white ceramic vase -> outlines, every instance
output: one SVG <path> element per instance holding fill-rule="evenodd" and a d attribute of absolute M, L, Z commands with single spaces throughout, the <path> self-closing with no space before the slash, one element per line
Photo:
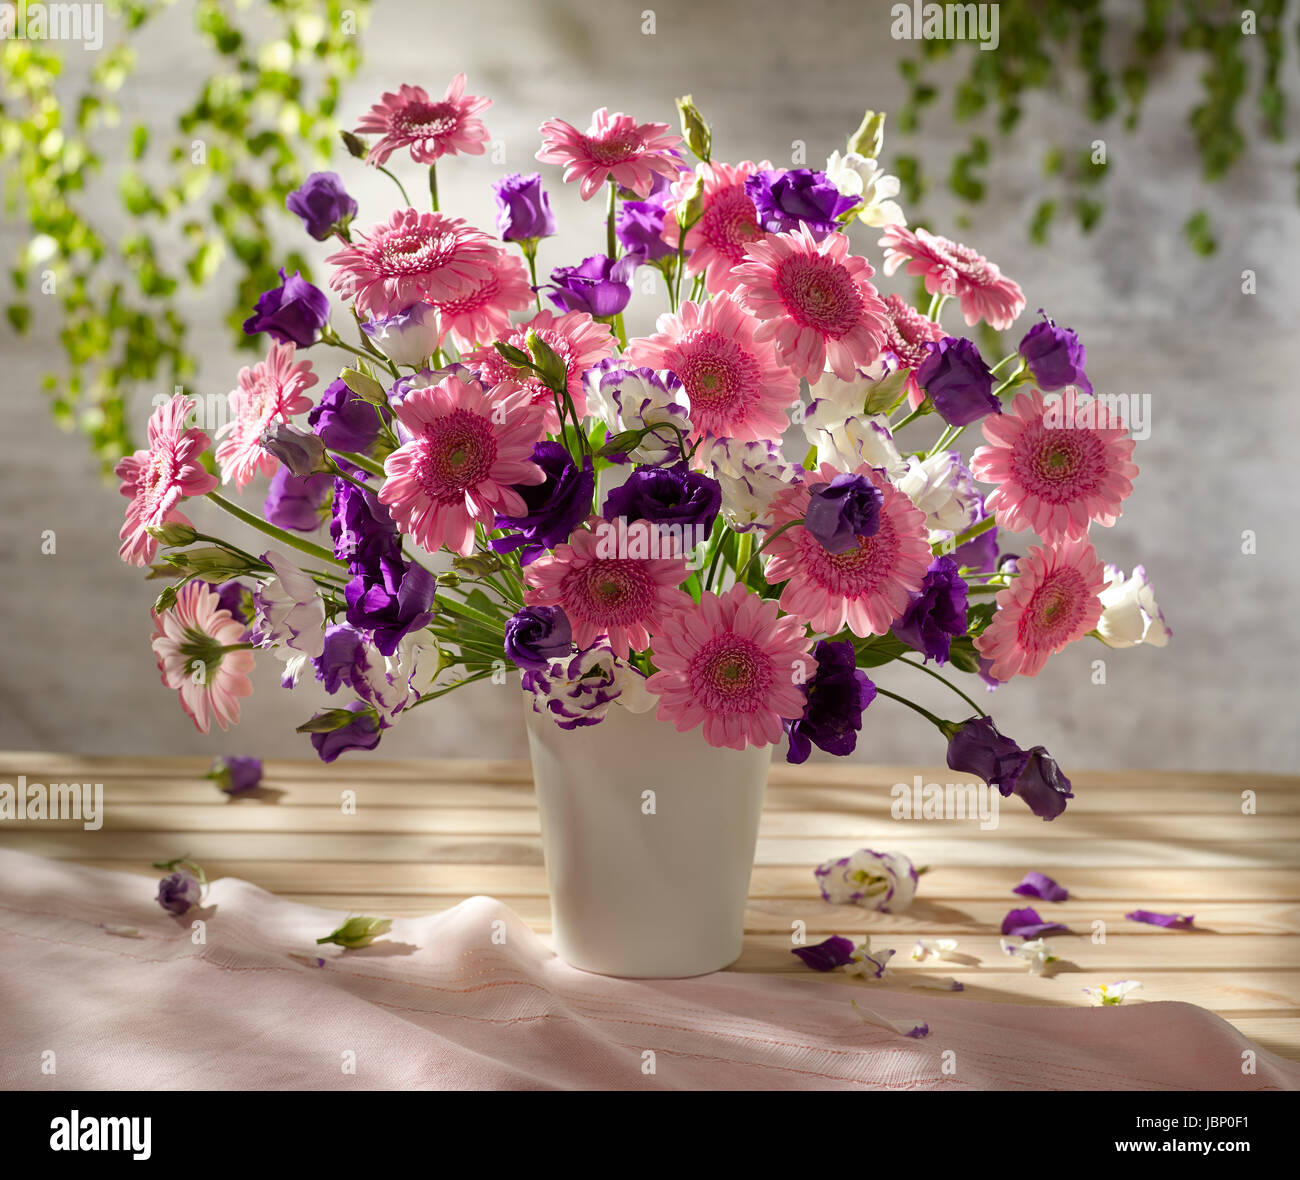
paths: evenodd
<path fill-rule="evenodd" d="M 525 711 L 551 903 L 555 951 L 572 966 L 599 974 L 640 978 L 688 977 L 722 969 L 738 959 L 742 949 L 744 916 L 770 759 L 770 746 L 740 751 L 710 747 L 698 729 L 683 734 L 651 712 L 635 714 L 615 703 L 600 724 L 566 731 L 534 710 L 526 696 Z"/>

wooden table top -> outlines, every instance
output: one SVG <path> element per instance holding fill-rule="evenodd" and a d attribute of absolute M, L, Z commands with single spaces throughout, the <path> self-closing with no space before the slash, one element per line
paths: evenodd
<path fill-rule="evenodd" d="M 998 829 L 982 833 L 972 820 L 895 821 L 890 817 L 891 785 L 911 781 L 918 767 L 773 764 L 751 887 L 745 952 L 731 970 L 795 975 L 812 983 L 845 977 L 812 973 L 790 954 L 792 924 L 806 922 L 808 940 L 871 933 L 874 948 L 894 946 L 898 952 L 884 981 L 859 986 L 909 988 L 921 974 L 956 976 L 970 999 L 1055 1006 L 1088 1004 L 1082 989 L 1122 979 L 1139 979 L 1144 988 L 1128 1001 L 1184 1000 L 1213 1010 L 1263 1047 L 1300 1061 L 1300 777 L 1166 772 L 1081 772 L 1072 776 L 1076 795 L 1064 817 L 1047 825 L 1013 802 L 1002 809 Z M 330 766 L 308 761 L 267 760 L 262 797 L 229 800 L 203 776 L 208 762 L 191 758 L 127 758 L 0 752 L 0 782 L 104 782 L 104 827 L 88 833 L 77 820 L 0 822 L 0 846 L 157 878 L 150 862 L 189 855 L 213 877 L 237 876 L 290 900 L 346 911 L 393 917 L 439 912 L 476 893 L 499 897 L 544 936 L 551 920 L 529 764 L 521 761 L 347 761 Z M 912 908 L 896 916 L 822 902 L 812 877 L 813 865 L 862 847 L 904 852 L 928 868 Z M 1052 977 L 1036 977 L 999 949 L 999 928 L 1006 911 L 1028 905 L 1074 932 L 1047 937 L 1061 961 Z M 1070 890 L 1070 901 L 1056 905 L 1020 898 L 1011 889 L 1031 868 L 1049 874 Z M 975 963 L 913 962 L 909 954 L 917 938 L 952 937 Z M 1195 914 L 1194 930 L 1166 930 L 1124 920 L 1131 909 Z M 1243 814 L 1243 791 L 1253 791 L 1256 814 Z M 345 813 L 343 792 L 355 792 L 355 814 Z M 946 770 L 931 768 L 924 781 L 945 782 Z"/>

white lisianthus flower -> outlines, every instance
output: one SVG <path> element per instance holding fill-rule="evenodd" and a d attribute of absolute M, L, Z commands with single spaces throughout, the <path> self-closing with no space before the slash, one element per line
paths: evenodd
<path fill-rule="evenodd" d="M 253 594 L 255 615 L 251 631 L 251 642 L 270 649 L 286 665 L 282 680 L 283 687 L 294 687 L 307 661 L 319 657 L 324 649 L 325 608 L 313 580 L 281 553 L 269 551 L 261 556 L 274 572 L 274 576 L 261 584 Z"/>
<path fill-rule="evenodd" d="M 1159 647 L 1166 646 L 1172 634 L 1155 600 L 1154 592 L 1143 566 L 1135 566 L 1132 575 L 1126 579 L 1122 570 L 1112 564 L 1106 564 L 1108 586 L 1100 592 L 1103 611 L 1096 629 L 1103 642 L 1113 648 L 1125 648 L 1144 643 Z"/>
<path fill-rule="evenodd" d="M 813 870 L 824 900 L 833 904 L 856 904 L 886 912 L 902 912 L 911 905 L 919 878 L 918 874 L 909 858 L 903 854 L 860 849 L 849 856 L 827 861 Z"/>
<path fill-rule="evenodd" d="M 864 224 L 876 228 L 882 228 L 889 225 L 907 225 L 906 219 L 899 205 L 893 200 L 899 193 L 901 187 L 898 178 L 884 173 L 876 160 L 850 152 L 842 154 L 836 150 L 828 159 L 825 170 L 827 176 L 842 195 L 861 197 L 862 203 L 854 213 Z"/>
<path fill-rule="evenodd" d="M 683 437 L 689 434 L 692 425 L 689 416 L 689 397 L 679 379 L 670 372 L 632 366 L 613 360 L 606 360 L 589 369 L 584 378 L 589 413 L 602 421 L 611 435 L 653 427 L 659 428 L 644 435 L 638 445 L 627 453 L 633 463 L 656 466 L 680 459 L 679 430 Z"/>
<path fill-rule="evenodd" d="M 416 367 L 422 366 L 439 347 L 441 332 L 437 309 L 428 303 L 419 302 L 391 316 L 362 323 L 361 329 L 375 346 L 394 364 Z"/>
<path fill-rule="evenodd" d="M 817 451 L 816 464 L 830 463 L 842 471 L 852 471 L 864 463 L 884 469 L 891 479 L 898 479 L 907 469 L 895 445 L 885 415 L 865 416 L 863 407 L 871 390 L 880 378 L 873 373 L 861 372 L 854 381 L 842 381 L 831 373 L 824 374 L 811 387 L 812 400 L 802 413 L 800 424 L 808 441 Z"/>
<path fill-rule="evenodd" d="M 845 965 L 845 973 L 851 975 L 860 975 L 866 978 L 881 979 L 889 961 L 896 952 L 891 948 L 880 951 L 872 955 L 870 947 L 870 936 L 865 936 L 860 946 L 856 947 L 850 954 L 850 962 Z"/>
<path fill-rule="evenodd" d="M 701 443 L 695 454 L 695 465 L 720 483 L 722 495 L 722 512 L 730 527 L 742 532 L 769 524 L 772 501 L 779 492 L 791 486 L 796 480 L 795 468 L 784 459 L 778 447 L 769 440 L 744 442 L 733 439 L 710 439 Z"/>
<path fill-rule="evenodd" d="M 925 515 L 932 545 L 949 540 L 983 518 L 983 496 L 963 462 L 959 451 L 936 452 L 922 460 L 913 455 L 908 457 L 905 474 L 893 481 Z"/>
<path fill-rule="evenodd" d="M 1132 992 L 1141 988 L 1142 984 L 1138 981 L 1122 980 L 1109 985 L 1102 984 L 1095 988 L 1083 988 L 1083 992 L 1091 997 L 1096 1004 L 1103 1006 L 1115 1006 L 1123 1003 L 1126 996 Z"/>

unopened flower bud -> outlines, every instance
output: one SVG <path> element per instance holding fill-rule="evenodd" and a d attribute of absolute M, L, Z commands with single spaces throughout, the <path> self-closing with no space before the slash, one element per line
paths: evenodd
<path fill-rule="evenodd" d="M 262 448 L 282 462 L 292 475 L 301 478 L 332 470 L 332 466 L 326 455 L 324 444 L 316 434 L 304 431 L 286 422 L 277 421 L 267 426 L 260 438 Z"/>
<path fill-rule="evenodd" d="M 694 104 L 692 96 L 688 94 L 677 99 L 677 105 L 681 119 L 682 135 L 690 150 L 702 161 L 708 162 L 711 157 L 711 131 L 699 110 Z"/>
<path fill-rule="evenodd" d="M 185 546 L 193 543 L 197 538 L 197 531 L 189 524 L 178 521 L 170 521 L 157 526 L 148 526 L 145 531 L 164 547 L 172 548 Z"/>
<path fill-rule="evenodd" d="M 366 916 L 356 916 L 349 919 L 328 935 L 316 940 L 318 945 L 331 943 L 347 948 L 357 948 L 369 946 L 377 939 L 391 930 L 393 920 Z"/>
<path fill-rule="evenodd" d="M 850 136 L 848 142 L 848 151 L 869 159 L 879 159 L 883 148 L 885 114 L 867 110 L 857 131 Z"/>

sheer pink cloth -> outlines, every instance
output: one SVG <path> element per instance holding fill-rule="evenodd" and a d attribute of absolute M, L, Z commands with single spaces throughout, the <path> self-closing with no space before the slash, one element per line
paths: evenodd
<path fill-rule="evenodd" d="M 510 1088 L 707 1089 L 969 1089 L 1238 1090 L 1300 1088 L 1300 1067 L 1257 1047 L 1214 1014 L 1184 1003 L 1160 1002 L 1109 1008 L 1055 1008 L 983 1003 L 936 993 L 730 973 L 677 981 L 623 981 L 568 969 L 502 902 L 478 896 L 436 916 L 396 921 L 392 934 L 369 950 L 318 949 L 325 967 L 306 966 L 290 954 L 317 955 L 314 939 L 336 927 L 345 915 L 284 901 L 236 878 L 214 882 L 204 912 L 206 942 L 194 942 L 190 917 L 175 919 L 156 906 L 153 880 L 0 851 L 0 1085 L 12 1089 Z M 929 1037 L 911 1040 L 862 1022 L 849 1003 L 853 999 L 888 1017 L 928 1021 Z M 1242 1073 L 1245 1051 L 1257 1052 L 1255 1074 Z M 105 927 L 135 927 L 141 938 L 110 933 Z M 41 1072 L 52 1051 L 55 1073 Z"/>

